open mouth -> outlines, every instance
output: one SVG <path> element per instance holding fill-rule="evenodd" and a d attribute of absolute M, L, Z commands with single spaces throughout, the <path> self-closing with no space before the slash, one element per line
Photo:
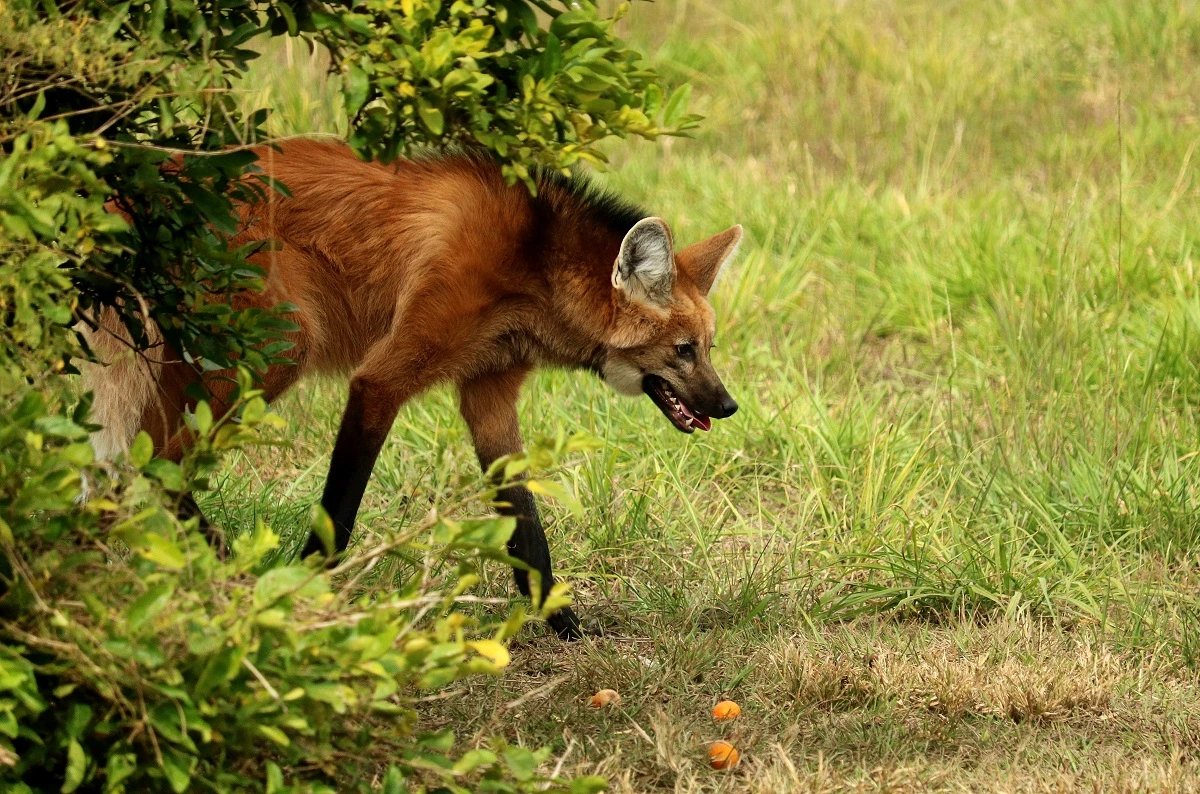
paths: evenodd
<path fill-rule="evenodd" d="M 689 408 L 673 391 L 664 379 L 654 375 L 646 375 L 642 381 L 643 390 L 680 431 L 692 434 L 697 428 L 706 431 L 711 429 L 711 420 L 709 416 Z"/>

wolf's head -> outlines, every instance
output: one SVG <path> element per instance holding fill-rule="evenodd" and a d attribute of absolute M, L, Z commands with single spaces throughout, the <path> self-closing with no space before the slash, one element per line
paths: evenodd
<path fill-rule="evenodd" d="M 619 392 L 632 395 L 645 393 L 682 433 L 711 429 L 711 418 L 725 418 L 735 413 L 738 407 L 713 368 L 710 355 L 714 344 L 714 313 L 706 298 L 721 268 L 734 255 L 743 234 L 739 225 L 676 252 L 669 228 L 661 218 L 651 217 L 639 221 L 624 237 L 611 274 L 616 309 L 601 374 L 607 383 Z"/>

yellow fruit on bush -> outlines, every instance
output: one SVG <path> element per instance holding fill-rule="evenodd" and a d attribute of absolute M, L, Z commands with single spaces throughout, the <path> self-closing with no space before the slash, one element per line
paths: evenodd
<path fill-rule="evenodd" d="M 718 721 L 734 720 L 741 715 L 741 707 L 735 702 L 731 700 L 721 700 L 714 708 L 712 714 L 713 718 Z"/>
<path fill-rule="evenodd" d="M 620 694 L 614 690 L 610 689 L 602 689 L 593 695 L 591 699 L 591 706 L 594 708 L 601 708 L 605 706 L 616 706 L 620 704 L 621 700 Z"/>
<path fill-rule="evenodd" d="M 709 763 L 715 769 L 723 769 L 735 767 L 738 763 L 740 759 L 739 751 L 726 741 L 718 741 L 711 744 L 709 750 Z"/>

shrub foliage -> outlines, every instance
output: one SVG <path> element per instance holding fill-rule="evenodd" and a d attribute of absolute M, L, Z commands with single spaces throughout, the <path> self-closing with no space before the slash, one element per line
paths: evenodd
<path fill-rule="evenodd" d="M 421 695 L 467 676 L 496 673 L 509 660 L 504 641 L 525 622 L 520 609 L 506 620 L 469 593 L 483 560 L 501 560 L 512 522 L 494 517 L 452 520 L 488 490 L 432 512 L 424 523 L 369 542 L 331 570 L 282 558 L 277 533 L 263 524 L 235 539 L 228 559 L 217 558 L 192 521 L 177 519 L 173 500 L 205 485 L 228 451 L 283 437 L 254 386 L 256 371 L 285 360 L 288 306 L 266 312 L 235 308 L 230 294 L 261 287 L 263 273 L 226 243 L 236 224 L 233 207 L 287 187 L 269 183 L 246 147 L 264 141 L 267 110 L 245 113 L 235 88 L 260 36 L 289 35 L 328 49 L 342 85 L 352 145 L 365 157 L 391 159 L 419 146 L 480 146 L 501 161 L 509 180 L 526 180 L 532 163 L 561 168 L 604 161 L 597 144 L 611 136 L 681 134 L 697 122 L 685 113 L 687 87 L 668 93 L 652 70 L 615 35 L 615 22 L 587 2 L 553 3 L 540 0 L 358 0 L 352 4 L 303 0 L 182 0 L 42 2 L 0 2 L 0 304 L 6 329 L 0 347 L 0 786 L 19 791 L 449 791 L 598 790 L 602 780 L 546 781 L 540 771 L 546 753 L 502 743 L 458 750 L 451 732 L 422 734 L 417 706 Z M 199 369 L 239 369 L 239 399 L 229 415 L 215 418 L 203 401 L 189 418 L 199 442 L 181 465 L 156 458 L 145 435 L 116 466 L 93 461 L 87 399 L 73 396 L 71 360 L 88 355 L 76 332 L 106 306 L 122 315 L 137 347 L 148 344 L 143 318 L 152 317 L 169 343 Z M 509 464 L 508 474 L 556 460 L 580 444 L 559 440 Z M 396 589 L 371 587 L 381 560 L 399 549 L 405 554 Z M 542 613 L 566 597 L 556 592 Z"/>
<path fill-rule="evenodd" d="M 71 415 L 49 412 L 40 394 L 29 392 L 0 429 L 0 466 L 5 474 L 0 526 L 6 591 L 0 605 L 0 781 L 18 791 L 303 791 L 368 789 L 371 780 L 393 793 L 436 785 L 447 791 L 542 791 L 538 766 L 547 754 L 501 743 L 454 754 L 452 732 L 418 734 L 417 698 L 465 676 L 496 673 L 509 662 L 505 642 L 525 621 L 523 609 L 489 624 L 460 608 L 483 560 L 508 560 L 500 550 L 513 528 L 511 518 L 452 519 L 434 510 L 423 524 L 375 541 L 329 571 L 316 561 L 271 560 L 280 538 L 263 523 L 234 540 L 228 560 L 219 559 L 192 520 L 182 524 L 159 494 L 203 478 L 228 451 L 263 441 L 262 430 L 283 424 L 265 405 L 246 374 L 236 410 L 216 421 L 201 407 L 192 421 L 201 441 L 182 467 L 153 457 L 149 437 L 140 435 L 125 461 L 133 472 L 120 489 L 94 494 L 82 507 L 78 502 L 80 474 L 108 482 L 94 464 L 80 405 Z M 400 546 L 421 560 L 396 590 L 373 591 L 359 584 L 386 553 Z M 552 791 L 588 792 L 602 788 L 602 781 L 585 778 L 550 786 Z M 571 441 L 530 453 L 550 459 L 573 448 Z M 556 593 L 542 607 L 552 610 L 564 597 Z M 463 500 L 495 495 L 463 493 Z"/>

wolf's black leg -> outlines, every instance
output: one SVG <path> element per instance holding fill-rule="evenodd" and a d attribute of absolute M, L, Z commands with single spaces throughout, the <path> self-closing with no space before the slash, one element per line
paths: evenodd
<path fill-rule="evenodd" d="M 522 450 L 516 404 L 520 388 L 528 369 L 515 368 L 505 372 L 478 378 L 459 384 L 460 410 L 471 432 L 481 465 L 485 471 L 499 458 Z M 501 514 L 517 517 L 517 525 L 508 543 L 509 554 L 540 573 L 540 598 L 545 599 L 554 583 L 548 542 L 531 493 L 524 487 L 518 485 L 502 489 L 498 495 L 499 500 L 506 504 L 498 508 Z M 549 623 L 559 636 L 565 639 L 575 639 L 581 636 L 579 620 L 568 606 L 549 617 Z M 523 595 L 531 595 L 529 571 L 518 568 L 514 570 L 517 585 Z"/>
<path fill-rule="evenodd" d="M 334 447 L 328 476 L 321 503 L 333 522 L 336 552 L 342 552 L 347 548 L 360 504 L 376 460 L 398 409 L 397 405 L 362 382 L 354 381 L 351 385 L 349 398 Z M 301 556 L 306 557 L 313 553 L 324 553 L 323 545 L 315 534 L 311 534 Z"/>
<path fill-rule="evenodd" d="M 518 523 L 508 543 L 509 554 L 526 563 L 540 574 L 541 586 L 540 599 L 547 597 L 554 583 L 549 546 L 532 494 L 523 486 L 512 486 L 498 491 L 499 502 L 507 503 L 497 508 L 501 514 L 515 517 Z M 579 620 L 570 607 L 564 607 L 549 618 L 549 623 L 559 636 L 565 639 L 576 639 L 582 636 Z M 531 592 L 529 571 L 514 567 L 515 580 L 522 595 L 530 596 Z M 490 461 L 483 468 L 490 466 Z"/>

